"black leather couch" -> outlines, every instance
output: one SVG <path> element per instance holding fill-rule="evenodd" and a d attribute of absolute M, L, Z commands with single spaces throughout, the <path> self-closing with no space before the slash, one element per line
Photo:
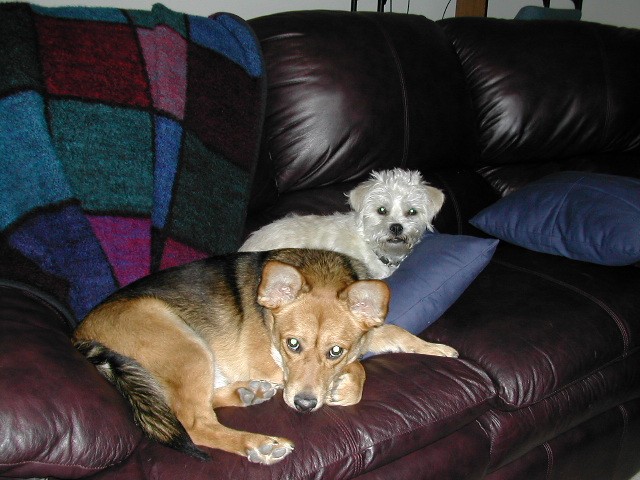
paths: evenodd
<path fill-rule="evenodd" d="M 394 354 L 376 356 L 363 361 L 368 375 L 362 401 L 354 407 L 326 408 L 307 416 L 287 408 L 281 398 L 247 409 L 221 409 L 218 416 L 226 425 L 286 436 L 296 441 L 296 451 L 281 463 L 265 468 L 235 456 L 211 450 L 212 462 L 201 462 L 142 438 L 115 391 L 96 375 L 94 383 L 69 385 L 68 402 L 83 402 L 82 389 L 97 391 L 111 408 L 95 416 L 96 405 L 86 405 L 83 421 L 101 423 L 98 440 L 70 434 L 59 442 L 76 442 L 81 458 L 59 458 L 53 445 L 48 476 L 87 477 L 98 479 L 349 479 L 627 479 L 640 469 L 640 273 L 638 266 L 609 267 L 536 252 L 502 242 L 489 265 L 440 319 L 420 335 L 426 339 L 449 344 L 460 350 L 460 359 Z M 421 170 L 429 182 L 445 191 L 447 200 L 435 223 L 441 233 L 483 235 L 468 223 L 469 218 L 507 193 L 554 171 L 583 170 L 640 178 L 640 32 L 584 22 L 549 22 L 461 18 L 435 22 L 413 15 L 313 11 L 284 13 L 249 21 L 260 39 L 267 68 L 268 92 L 262 147 L 253 189 L 247 232 L 289 212 L 322 213 L 345 209 L 344 193 L 375 169 L 402 167 Z M 18 335 L 29 325 L 28 342 L 13 348 L 46 345 L 48 358 L 69 363 L 67 370 L 92 375 L 90 365 L 71 353 L 61 308 L 53 300 L 5 285 L 0 290 L 0 321 Z M 29 468 L 5 464 L 0 453 L 0 468 L 14 476 L 28 475 Z M 18 425 L 12 438 L 0 440 L 0 452 L 21 439 Z M 106 461 L 102 455 L 111 449 L 119 454 Z M 33 386 L 45 392 L 56 384 Z M 93 460 L 96 468 L 82 468 Z"/>

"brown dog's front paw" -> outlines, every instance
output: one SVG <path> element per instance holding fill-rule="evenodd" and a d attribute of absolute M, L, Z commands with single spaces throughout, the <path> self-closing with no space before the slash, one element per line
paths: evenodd
<path fill-rule="evenodd" d="M 242 387 L 238 388 L 238 394 L 244 406 L 249 406 L 262 403 L 272 398 L 276 393 L 278 389 L 282 388 L 282 385 L 276 384 L 262 380 L 253 380 L 248 383 L 247 387 Z"/>
<path fill-rule="evenodd" d="M 345 406 L 357 404 L 361 399 L 363 386 L 365 378 L 364 370 L 360 363 L 356 362 L 348 366 L 345 371 L 334 382 L 329 392 L 329 397 L 326 401 L 326 405 L 337 406 Z"/>
<path fill-rule="evenodd" d="M 293 451 L 294 447 L 293 443 L 286 439 L 271 438 L 267 438 L 262 444 L 247 450 L 247 458 L 250 462 L 270 465 L 279 462 Z"/>
<path fill-rule="evenodd" d="M 337 382 L 333 389 L 331 390 L 329 398 L 326 403 L 331 406 L 345 406 L 357 404 L 361 398 L 361 390 L 356 388 L 356 387 L 345 382 Z"/>

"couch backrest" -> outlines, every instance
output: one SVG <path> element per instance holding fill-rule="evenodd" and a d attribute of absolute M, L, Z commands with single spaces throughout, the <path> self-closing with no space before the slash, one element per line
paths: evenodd
<path fill-rule="evenodd" d="M 524 21 L 469 18 L 455 18 L 439 22 L 458 54 L 473 101 L 479 138 L 480 157 L 476 158 L 477 167 L 494 175 L 494 183 L 523 183 L 552 169 L 590 169 L 637 176 L 640 172 L 638 156 L 640 149 L 640 67 L 640 31 L 586 22 Z M 530 164 L 530 168 L 522 168 L 520 180 L 515 165 Z M 506 177 L 499 180 L 498 170 Z M 554 162 L 555 166 L 544 166 L 548 162 Z"/>
<path fill-rule="evenodd" d="M 457 58 L 441 29 L 433 22 L 421 16 L 413 15 L 315 11 L 282 13 L 248 21 L 261 41 L 267 70 L 268 98 L 260 167 L 276 176 L 270 192 L 264 192 L 264 175 L 255 176 L 263 190 L 254 193 L 273 196 L 276 188 L 279 194 L 364 178 L 370 170 L 396 167 L 437 169 L 453 165 L 474 164 L 477 156 L 474 121 L 470 99 L 465 93 L 465 81 Z M 265 207 L 260 200 L 257 207 Z"/>

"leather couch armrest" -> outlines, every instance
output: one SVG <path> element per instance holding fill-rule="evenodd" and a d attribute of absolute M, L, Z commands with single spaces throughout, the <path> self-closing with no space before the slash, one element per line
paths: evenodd
<path fill-rule="evenodd" d="M 49 299 L 35 290 L 0 281 L 0 393 L 0 477 L 45 477 L 78 478 L 89 475 L 126 459 L 141 439 L 141 433 L 134 423 L 127 405 L 123 399 L 73 347 L 69 338 L 71 319 Z"/>

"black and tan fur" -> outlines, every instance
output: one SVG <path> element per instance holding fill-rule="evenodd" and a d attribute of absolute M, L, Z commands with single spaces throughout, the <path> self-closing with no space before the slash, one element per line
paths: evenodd
<path fill-rule="evenodd" d="M 390 294 L 385 282 L 367 279 L 365 267 L 348 257 L 329 251 L 285 249 L 269 252 L 243 253 L 211 258 L 160 272 L 140 280 L 120 290 L 91 312 L 74 333 L 76 346 L 123 395 L 132 405 L 136 421 L 148 436 L 160 442 L 199 457 L 207 456 L 194 445 L 221 449 L 247 457 L 251 461 L 266 464 L 278 462 L 293 450 L 293 444 L 288 439 L 229 429 L 218 422 L 214 409 L 223 406 L 246 406 L 268 401 L 281 387 L 286 405 L 303 412 L 313 411 L 324 405 L 351 405 L 360 401 L 366 372 L 358 360 L 366 352 L 398 351 L 457 357 L 455 350 L 444 345 L 428 343 L 397 327 L 384 324 Z"/>

